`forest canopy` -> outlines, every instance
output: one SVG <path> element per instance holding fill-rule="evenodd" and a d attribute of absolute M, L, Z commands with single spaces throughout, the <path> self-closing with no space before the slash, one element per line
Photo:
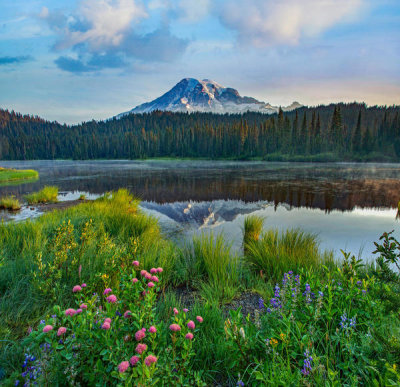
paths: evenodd
<path fill-rule="evenodd" d="M 325 154 L 327 159 L 342 160 L 363 160 L 396 161 L 400 159 L 400 106 L 368 107 L 364 104 L 353 103 L 347 104 L 342 103 L 309 108 L 305 107 L 289 112 L 280 111 L 276 114 L 270 115 L 250 112 L 242 114 L 176 113 L 156 111 L 144 114 L 130 114 L 121 118 L 104 121 L 90 121 L 75 125 L 68 125 L 47 121 L 35 116 L 24 115 L 0 109 L 0 160 L 35 159 L 131 159 L 161 157 L 244 159 L 258 158 L 270 160 L 302 159 L 319 160 L 316 156 L 320 155 L 323 162 Z"/>

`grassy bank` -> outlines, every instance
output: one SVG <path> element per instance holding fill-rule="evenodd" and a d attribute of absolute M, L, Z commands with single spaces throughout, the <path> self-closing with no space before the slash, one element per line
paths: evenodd
<path fill-rule="evenodd" d="M 397 368 L 400 363 L 400 330 L 396 322 L 400 307 L 398 274 L 392 272 L 383 257 L 374 265 L 367 267 L 349 255 L 340 263 L 334 262 L 329 252 L 321 251 L 316 237 L 296 229 L 283 232 L 262 229 L 263 221 L 255 216 L 247 218 L 244 225 L 243 252 L 235 255 L 221 235 L 201 235 L 181 249 L 163 237 L 156 220 L 141 213 L 135 200 L 123 189 L 94 201 L 61 211 L 55 211 L 33 221 L 0 225 L 0 372 L 5 385 L 32 383 L 34 375 L 39 385 L 197 385 L 250 386 L 267 385 L 398 385 L 400 378 Z"/>
<path fill-rule="evenodd" d="M 39 176 L 38 172 L 34 170 L 23 170 L 9 169 L 0 167 L 0 184 L 12 181 L 22 180 L 29 179 L 37 179 Z"/>

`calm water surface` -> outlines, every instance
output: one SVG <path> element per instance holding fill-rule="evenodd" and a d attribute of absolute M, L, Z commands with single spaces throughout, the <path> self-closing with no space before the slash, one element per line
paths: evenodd
<path fill-rule="evenodd" d="M 55 185 L 59 187 L 61 200 L 77 199 L 82 192 L 93 198 L 108 191 L 124 187 L 143 200 L 141 208 L 159 218 L 164 230 L 171 236 L 184 235 L 189 237 L 194 233 L 211 230 L 224 233 L 227 239 L 233 242 L 234 247 L 240 247 L 242 222 L 247 214 L 254 213 L 266 217 L 265 226 L 283 229 L 297 227 L 319 234 L 322 247 L 338 250 L 342 248 L 357 254 L 361 248 L 364 259 L 369 259 L 373 250 L 373 241 L 378 239 L 383 231 L 398 230 L 398 223 L 395 219 L 397 204 L 400 199 L 400 164 L 301 163 L 191 161 L 36 161 L 0 162 L 3 167 L 32 168 L 39 171 L 40 179 L 36 182 L 17 185 L 0 186 L 0 196 L 11 194 L 21 197 L 25 194 L 41 189 L 45 185 Z M 37 215 L 37 211 L 25 209 L 15 218 L 20 219 Z"/>

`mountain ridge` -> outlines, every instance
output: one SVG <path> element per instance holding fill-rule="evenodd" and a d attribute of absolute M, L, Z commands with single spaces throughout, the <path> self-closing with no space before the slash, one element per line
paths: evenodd
<path fill-rule="evenodd" d="M 229 87 L 225 87 L 214 81 L 209 79 L 200 80 L 193 78 L 184 78 L 171 89 L 159 97 L 149 102 L 144 103 L 126 112 L 118 114 L 115 118 L 120 118 L 128 114 L 135 113 L 148 113 L 156 110 L 176 112 L 207 112 L 224 114 L 225 113 L 242 113 L 250 111 L 272 114 L 278 112 L 279 107 L 258 100 L 252 97 L 245 96 L 241 96 L 236 89 Z M 282 108 L 283 111 L 290 111 L 302 107 L 302 105 L 295 100 L 291 105 Z"/>

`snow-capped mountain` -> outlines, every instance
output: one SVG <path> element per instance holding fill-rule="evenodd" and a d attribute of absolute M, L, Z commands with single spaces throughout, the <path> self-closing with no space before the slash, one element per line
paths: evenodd
<path fill-rule="evenodd" d="M 269 114 L 276 113 L 279 107 L 257 100 L 251 97 L 241 96 L 237 90 L 229 87 L 224 87 L 217 83 L 209 79 L 199 80 L 192 78 L 184 78 L 169 91 L 160 97 L 150 102 L 142 104 L 127 112 L 117 115 L 116 119 L 131 113 L 145 113 L 157 110 L 177 112 L 202 112 L 225 113 L 241 113 L 249 111 L 261 112 Z M 294 102 L 287 107 L 281 107 L 285 111 L 293 110 L 302 106 L 299 102 Z"/>

